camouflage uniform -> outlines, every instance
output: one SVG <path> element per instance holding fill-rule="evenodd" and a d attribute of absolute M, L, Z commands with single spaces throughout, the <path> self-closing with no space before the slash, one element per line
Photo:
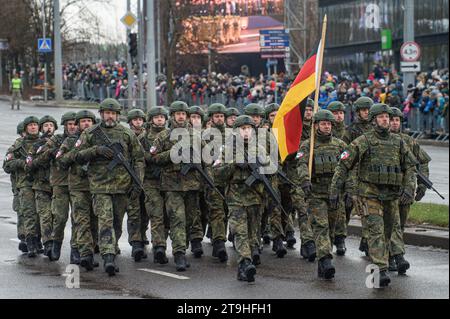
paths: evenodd
<path fill-rule="evenodd" d="M 364 134 L 351 143 L 341 156 L 341 160 L 331 183 L 330 190 L 333 198 L 337 198 L 339 190 L 343 188 L 349 171 L 357 166 L 359 172 L 357 182 L 357 199 L 355 204 L 356 210 L 361 216 L 366 216 L 368 228 L 368 235 L 369 253 L 373 263 L 379 267 L 386 286 L 390 281 L 385 272 L 388 267 L 389 243 L 393 231 L 397 231 L 394 226 L 399 220 L 399 194 L 402 201 L 413 194 L 415 187 L 415 160 L 405 144 L 398 135 L 390 134 L 388 130 L 376 127 L 375 129 Z M 390 108 L 383 104 L 373 105 L 371 111 L 372 117 L 384 113 L 390 114 Z M 393 254 L 403 258 L 404 248 L 401 244 Z"/>
<path fill-rule="evenodd" d="M 310 140 L 305 141 L 300 148 L 298 170 L 299 180 L 298 184 L 303 186 L 305 182 L 312 182 L 312 192 L 307 201 L 309 210 L 312 218 L 312 228 L 314 232 L 314 238 L 316 246 L 318 259 L 328 258 L 332 259 L 332 244 L 334 240 L 334 236 L 335 228 L 338 216 L 338 210 L 334 209 L 330 206 L 328 188 L 335 169 L 338 163 L 340 154 L 345 150 L 345 143 L 331 135 L 327 135 L 317 132 L 314 147 L 313 172 L 311 180 L 309 176 L 309 166 Z"/>
<path fill-rule="evenodd" d="M 6 167 L 10 172 L 14 172 L 16 176 L 16 186 L 19 191 L 19 201 L 21 213 L 23 214 L 23 224 L 25 240 L 26 240 L 30 257 L 36 257 L 40 230 L 38 216 L 35 203 L 35 194 L 32 188 L 33 184 L 33 178 L 30 170 L 26 162 L 28 157 L 33 151 L 34 145 L 40 136 L 27 134 L 24 138 L 19 138 L 13 147 L 12 152 L 7 155 L 7 160 Z M 24 121 L 25 129 L 28 124 L 34 123 L 38 124 L 39 120 L 33 116 Z"/>

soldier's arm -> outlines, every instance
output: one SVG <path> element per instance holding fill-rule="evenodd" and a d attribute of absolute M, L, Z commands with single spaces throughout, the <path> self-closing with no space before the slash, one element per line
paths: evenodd
<path fill-rule="evenodd" d="M 75 160 L 78 164 L 83 165 L 84 165 L 96 158 L 97 154 L 97 146 L 92 146 L 89 138 L 85 131 L 83 132 L 80 137 L 75 147 L 76 147 L 77 151 L 76 150 Z"/>
<path fill-rule="evenodd" d="M 358 143 L 358 140 L 350 144 L 346 149 L 341 155 L 340 161 L 335 171 L 330 187 L 330 195 L 336 195 L 342 191 L 346 182 L 348 182 L 349 175 L 349 171 L 353 170 L 356 165 L 359 161 L 360 157 L 365 152 L 361 149 L 361 144 L 364 146 L 364 142 Z"/>
<path fill-rule="evenodd" d="M 298 184 L 300 185 L 304 185 L 302 184 L 310 180 L 309 171 L 308 167 L 309 167 L 310 145 L 309 141 L 310 140 L 306 141 L 301 145 L 300 150 L 298 154 L 298 164 L 297 168 Z"/>
<path fill-rule="evenodd" d="M 171 149 L 165 150 L 164 147 L 164 136 L 166 135 L 159 134 L 154 143 L 154 144 L 151 149 L 150 152 L 153 157 L 155 163 L 159 165 L 167 165 L 171 163 L 170 150 Z"/>
<path fill-rule="evenodd" d="M 401 163 L 404 174 L 403 179 L 403 189 L 409 193 L 414 195 L 417 183 L 416 172 L 417 172 L 416 168 L 418 163 L 415 157 L 405 143 L 401 143 L 401 151 L 402 159 Z"/>
<path fill-rule="evenodd" d="M 138 176 L 142 183 L 144 178 L 145 163 L 144 150 L 142 145 L 134 134 L 133 133 L 130 137 L 131 152 L 131 156 L 133 164 L 133 167 Z"/>
<path fill-rule="evenodd" d="M 57 154 L 57 161 L 62 168 L 68 169 L 75 161 L 75 159 L 76 153 L 75 153 L 73 137 L 68 137 L 62 144 Z"/>
<path fill-rule="evenodd" d="M 429 163 L 431 162 L 431 158 L 425 150 L 414 140 L 413 151 L 414 154 L 418 161 L 418 171 L 420 172 L 427 177 L 429 177 Z"/>

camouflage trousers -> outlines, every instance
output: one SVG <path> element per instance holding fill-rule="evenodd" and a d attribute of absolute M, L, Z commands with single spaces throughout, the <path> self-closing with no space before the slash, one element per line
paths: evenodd
<path fill-rule="evenodd" d="M 337 214 L 337 218 L 335 230 L 335 237 L 342 237 L 346 238 L 347 236 L 347 225 L 348 227 L 347 221 L 347 217 L 345 209 L 346 208 L 342 206 L 338 211 Z"/>
<path fill-rule="evenodd" d="M 98 220 L 93 211 L 93 202 L 91 193 L 88 191 L 71 191 L 70 194 L 73 207 L 72 217 L 76 236 L 76 245 L 82 258 L 94 254 L 94 249 L 98 241 Z"/>
<path fill-rule="evenodd" d="M 36 209 L 39 217 L 40 227 L 41 237 L 42 235 L 42 241 L 44 244 L 52 240 L 53 219 L 51 206 L 52 202 L 52 194 L 48 192 L 44 191 L 36 190 L 35 193 Z"/>
<path fill-rule="evenodd" d="M 71 203 L 70 195 L 68 186 L 54 186 L 53 189 L 52 202 L 51 206 L 53 223 L 52 234 L 52 240 L 58 242 L 63 242 L 64 238 L 64 232 L 69 215 L 69 211 L 72 204 Z M 74 222 L 71 213 L 71 223 L 72 227 L 70 244 L 72 248 L 76 248 L 76 229 L 72 226 L 74 226 Z"/>
<path fill-rule="evenodd" d="M 295 232 L 294 224 L 297 212 L 298 223 L 300 234 L 301 243 L 304 244 L 311 241 L 314 241 L 314 235 L 313 230 L 311 225 L 312 221 L 308 214 L 308 207 L 305 201 L 303 191 L 299 188 L 294 188 L 287 186 L 288 188 L 284 188 L 282 191 L 282 199 L 283 203 L 291 203 L 293 209 L 287 210 L 290 214 L 284 217 L 284 225 L 285 233 L 290 232 Z"/>
<path fill-rule="evenodd" d="M 129 198 L 129 204 L 127 208 L 127 223 L 128 241 L 130 244 L 135 241 L 139 242 L 143 241 L 142 234 L 142 226 L 143 222 L 142 217 L 142 213 L 141 198 L 140 196 L 135 198 Z M 145 231 L 144 234 L 145 236 Z"/>
<path fill-rule="evenodd" d="M 316 198 L 312 198 L 308 200 L 308 205 L 311 215 L 311 223 L 314 234 L 314 239 L 316 246 L 318 260 L 324 257 L 332 257 L 332 250 L 333 252 L 332 244 L 334 240 L 336 223 L 338 216 L 338 210 L 331 209 L 330 204 L 328 199 Z"/>
<path fill-rule="evenodd" d="M 285 215 L 282 211 L 272 199 L 269 199 L 269 202 L 267 208 L 268 213 L 269 211 L 268 222 L 268 227 L 270 231 L 270 236 L 271 236 L 273 240 L 278 239 L 283 239 L 285 236 L 284 229 L 282 223 L 283 215 Z"/>
<path fill-rule="evenodd" d="M 25 239 L 35 237 L 39 237 L 40 233 L 39 220 L 38 215 L 36 210 L 35 199 L 35 194 L 34 190 L 30 187 L 24 187 L 19 189 L 19 194 L 20 210 L 23 217 L 23 226 Z"/>
<path fill-rule="evenodd" d="M 128 194 L 93 194 L 93 206 L 95 217 L 98 217 L 98 237 L 100 252 L 102 256 L 109 254 L 116 255 L 119 249 L 118 242 L 122 234 L 122 228 L 123 220 L 128 203 Z"/>
<path fill-rule="evenodd" d="M 210 209 L 210 204 L 208 203 L 207 192 L 205 191 L 200 191 L 199 196 L 199 207 L 201 216 L 201 220 L 203 233 L 206 233 L 206 230 L 209 223 Z M 226 219 L 225 222 L 225 230 L 227 225 L 226 224 Z"/>
<path fill-rule="evenodd" d="M 411 210 L 411 205 L 400 205 L 399 208 L 400 221 L 400 225 L 402 232 L 404 232 L 405 226 L 409 216 L 410 208 Z"/>
<path fill-rule="evenodd" d="M 19 190 L 16 190 L 13 194 L 13 200 L 12 207 L 13 211 L 15 211 L 17 215 L 17 231 L 18 239 L 21 240 L 25 240 L 25 238 L 24 219 L 22 211 L 20 208 L 20 201 Z"/>
<path fill-rule="evenodd" d="M 212 242 L 219 241 L 226 241 L 226 219 L 228 208 L 226 203 L 215 190 L 208 190 L 209 208 L 209 226 L 211 227 L 212 237 Z M 224 188 L 219 186 L 218 189 L 223 194 L 225 193 Z"/>
<path fill-rule="evenodd" d="M 166 241 L 168 233 L 168 227 L 166 226 L 168 223 L 168 218 L 165 212 L 164 205 L 164 198 L 159 189 L 154 187 L 151 187 L 147 181 L 144 181 L 144 187 L 146 194 L 145 203 L 146 211 L 149 216 L 151 228 L 151 239 L 153 248 L 158 247 L 162 247 L 166 248 L 167 244 Z"/>
<path fill-rule="evenodd" d="M 180 252 L 185 253 L 188 242 L 196 239 L 203 240 L 203 232 L 199 207 L 199 202 L 198 191 L 188 191 L 186 192 L 166 192 L 165 197 L 165 205 L 167 214 L 169 218 L 170 230 L 170 237 L 172 241 L 172 248 L 173 254 Z"/>
<path fill-rule="evenodd" d="M 400 227 L 399 206 L 398 200 L 381 201 L 377 199 L 371 198 L 358 197 L 355 204 L 355 208 L 359 215 L 364 216 L 367 223 L 369 254 L 374 264 L 379 267 L 380 271 L 387 270 L 389 254 L 393 256 L 404 254 L 405 251 Z"/>
<path fill-rule="evenodd" d="M 229 206 L 229 221 L 230 231 L 234 236 L 236 250 L 239 258 L 238 261 L 239 263 L 245 259 L 252 259 L 252 250 L 260 247 L 260 234 L 258 234 L 258 219 L 260 222 L 263 207 L 260 204 L 247 207 L 237 206 Z"/>

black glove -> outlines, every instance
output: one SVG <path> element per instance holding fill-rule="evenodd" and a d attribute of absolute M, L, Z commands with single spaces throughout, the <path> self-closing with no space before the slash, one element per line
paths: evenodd
<path fill-rule="evenodd" d="M 413 202 L 414 198 L 412 194 L 405 190 L 404 190 L 401 195 L 399 201 L 401 205 L 411 205 Z"/>
<path fill-rule="evenodd" d="M 236 163 L 237 166 L 242 169 L 247 169 L 248 165 L 248 163 Z"/>
<path fill-rule="evenodd" d="M 330 208 L 334 210 L 337 210 L 339 207 L 339 195 L 330 195 L 329 200 L 330 204 Z"/>
<path fill-rule="evenodd" d="M 345 207 L 346 211 L 350 211 L 351 212 L 354 206 L 353 199 L 351 195 L 347 193 L 344 196 Z"/>
<path fill-rule="evenodd" d="M 105 146 L 98 146 L 96 150 L 97 155 L 101 156 L 109 160 L 113 159 L 114 155 L 114 153 L 109 147 Z"/>
<path fill-rule="evenodd" d="M 310 181 L 308 181 L 304 182 L 301 186 L 301 187 L 304 193 L 305 197 L 310 197 L 312 193 L 312 185 Z"/>
<path fill-rule="evenodd" d="M 426 188 L 424 187 L 418 187 L 416 194 L 415 201 L 417 201 L 418 202 L 422 200 L 425 195 L 426 191 Z"/>

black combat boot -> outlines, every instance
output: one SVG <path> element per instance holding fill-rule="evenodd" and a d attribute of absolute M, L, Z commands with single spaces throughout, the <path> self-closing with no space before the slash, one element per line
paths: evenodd
<path fill-rule="evenodd" d="M 28 250 L 27 245 L 25 240 L 21 240 L 18 246 L 18 249 L 23 253 L 28 253 Z"/>
<path fill-rule="evenodd" d="M 369 256 L 369 251 L 368 242 L 366 238 L 361 238 L 361 240 L 359 248 L 360 251 L 365 253 L 366 256 Z"/>
<path fill-rule="evenodd" d="M 70 258 L 70 264 L 77 265 L 81 264 L 80 263 L 80 254 L 78 249 L 73 247 L 71 247 Z"/>
<path fill-rule="evenodd" d="M 97 244 L 94 248 L 94 254 L 99 254 L 100 253 L 100 249 L 98 245 Z"/>
<path fill-rule="evenodd" d="M 238 267 L 238 280 L 240 281 L 255 282 L 256 268 L 249 259 L 242 260 Z"/>
<path fill-rule="evenodd" d="M 406 260 L 405 260 L 403 255 L 398 255 L 394 257 L 397 265 L 398 270 L 397 270 L 399 275 L 405 275 L 410 266 L 409 262 Z"/>
<path fill-rule="evenodd" d="M 35 258 L 37 255 L 38 254 L 36 245 L 37 239 L 34 237 L 29 237 L 28 239 L 27 237 L 26 244 L 27 242 L 28 256 L 30 258 Z"/>
<path fill-rule="evenodd" d="M 54 241 L 53 244 L 51 253 L 51 257 L 50 260 L 53 261 L 58 261 L 60 258 L 61 253 L 61 249 L 62 243 L 60 242 Z"/>
<path fill-rule="evenodd" d="M 291 249 L 295 247 L 294 246 L 296 243 L 297 242 L 295 236 L 295 232 L 287 232 L 286 235 L 286 239 L 287 247 Z"/>
<path fill-rule="evenodd" d="M 272 239 L 269 233 L 264 233 L 263 236 L 262 240 L 263 239 L 264 246 L 265 245 L 270 245 Z"/>
<path fill-rule="evenodd" d="M 176 270 L 179 272 L 183 272 L 187 270 L 186 269 L 190 267 L 190 266 L 186 259 L 185 253 L 181 252 L 178 252 L 174 254 L 174 261 L 176 266 Z"/>
<path fill-rule="evenodd" d="M 258 247 L 254 247 L 256 248 L 252 248 L 252 264 L 256 266 L 261 264 L 261 262 L 260 251 Z"/>
<path fill-rule="evenodd" d="M 147 251 L 146 247 L 149 245 L 149 241 L 147 240 L 143 240 L 145 241 L 142 241 L 143 252 L 142 259 L 147 259 L 148 257 Z"/>
<path fill-rule="evenodd" d="M 95 266 L 94 265 L 94 256 L 92 255 L 87 255 L 89 256 L 85 256 L 81 257 L 80 262 L 81 267 L 85 268 L 87 271 L 91 271 L 94 270 Z M 97 264 L 98 266 L 98 263 Z"/>
<path fill-rule="evenodd" d="M 308 260 L 310 262 L 314 262 L 316 258 L 316 251 L 315 242 L 313 241 L 309 241 L 302 245 L 301 248 L 301 254 L 303 258 Z"/>
<path fill-rule="evenodd" d="M 49 242 L 44 243 L 44 256 L 50 257 L 51 255 L 51 254 L 53 243 L 52 241 L 47 241 Z"/>
<path fill-rule="evenodd" d="M 287 250 L 286 249 L 281 238 L 276 238 L 278 239 L 274 239 L 273 244 L 272 250 L 275 252 L 278 258 L 282 258 L 287 254 Z"/>
<path fill-rule="evenodd" d="M 191 251 L 194 255 L 195 258 L 201 258 L 202 254 L 203 256 L 203 251 L 202 244 L 201 240 L 197 239 L 192 241 L 191 242 Z"/>
<path fill-rule="evenodd" d="M 44 253 L 44 249 L 41 239 L 37 238 L 36 239 L 36 245 L 38 254 L 42 254 Z"/>
<path fill-rule="evenodd" d="M 344 256 L 346 253 L 347 249 L 345 243 L 345 236 L 336 236 L 335 239 L 334 243 L 336 247 L 336 254 L 339 256 Z"/>
<path fill-rule="evenodd" d="M 168 259 L 166 255 L 165 248 L 161 246 L 154 248 L 154 263 L 158 263 L 162 265 L 168 263 Z"/>
<path fill-rule="evenodd" d="M 379 276 L 379 287 L 381 288 L 388 287 L 391 281 L 391 280 L 386 271 L 380 271 Z"/>
<path fill-rule="evenodd" d="M 225 242 L 221 240 L 216 240 L 213 244 L 213 249 L 212 256 L 215 257 L 219 258 L 220 262 L 224 263 L 225 262 L 229 259 L 228 258 L 227 252 L 225 246 Z"/>
<path fill-rule="evenodd" d="M 144 254 L 144 250 L 143 245 L 141 241 L 133 241 L 132 243 L 131 241 L 132 250 L 131 255 L 135 262 L 140 262 L 142 259 Z"/>
<path fill-rule="evenodd" d="M 332 263 L 332 259 L 330 256 L 326 256 L 319 260 L 318 265 L 318 274 L 319 278 L 322 278 L 326 280 L 329 280 L 333 279 L 336 271 L 334 266 Z"/>
<path fill-rule="evenodd" d="M 397 263 L 396 262 L 395 257 L 391 256 L 389 258 L 389 264 L 388 271 L 393 272 L 398 271 Z"/>
<path fill-rule="evenodd" d="M 104 269 L 107 274 L 111 277 L 111 276 L 115 276 L 116 272 L 119 272 L 119 268 L 116 266 L 115 261 L 115 255 L 111 254 L 107 254 L 103 256 L 104 264 Z"/>

